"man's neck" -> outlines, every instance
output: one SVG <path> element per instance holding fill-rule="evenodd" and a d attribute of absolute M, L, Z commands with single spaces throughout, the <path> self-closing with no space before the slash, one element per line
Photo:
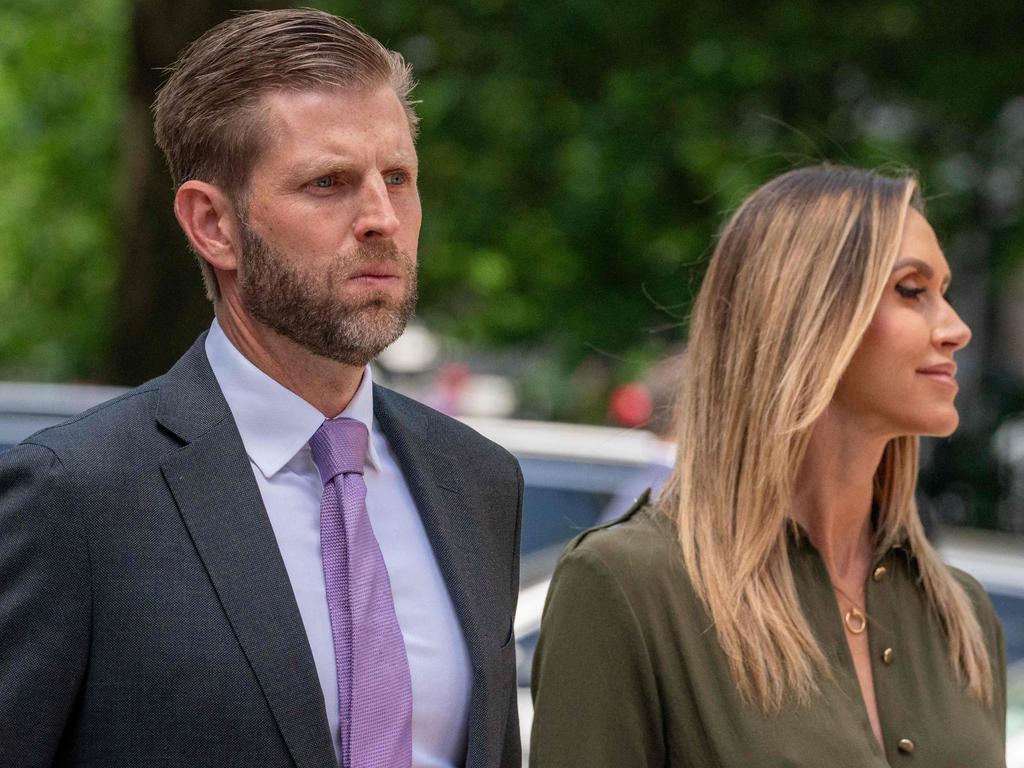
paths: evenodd
<path fill-rule="evenodd" d="M 254 320 L 232 303 L 222 300 L 215 303 L 215 314 L 224 334 L 240 353 L 265 374 L 318 409 L 327 418 L 334 418 L 346 408 L 357 390 L 365 368 L 346 365 L 314 354 Z"/>

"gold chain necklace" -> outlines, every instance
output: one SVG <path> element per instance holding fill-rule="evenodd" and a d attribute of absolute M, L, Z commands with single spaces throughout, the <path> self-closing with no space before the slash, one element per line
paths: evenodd
<path fill-rule="evenodd" d="M 851 606 L 843 615 L 843 621 L 847 631 L 854 635 L 860 635 L 866 630 L 867 620 L 865 613 L 857 607 L 856 602 L 843 590 L 833 583 L 834 589 L 846 599 Z"/>

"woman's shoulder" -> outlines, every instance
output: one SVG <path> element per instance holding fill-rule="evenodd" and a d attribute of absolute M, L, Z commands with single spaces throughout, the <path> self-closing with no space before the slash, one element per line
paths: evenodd
<path fill-rule="evenodd" d="M 990 598 L 981 583 L 969 573 L 953 566 L 946 564 L 947 569 L 954 579 L 963 589 L 971 601 L 980 620 L 984 620 L 990 616 L 995 617 L 995 611 Z"/>
<path fill-rule="evenodd" d="M 689 584 L 674 523 L 657 503 L 653 502 L 647 490 L 625 514 L 616 519 L 582 532 L 569 542 L 563 550 L 556 573 L 556 578 L 567 579 L 586 577 L 615 583 L 626 594 L 639 590 L 648 594 L 658 591 L 658 584 L 678 595 L 680 589 L 689 594 Z"/>
<path fill-rule="evenodd" d="M 976 578 L 967 572 L 955 567 L 947 565 L 946 567 L 957 582 L 964 590 L 971 602 L 979 622 L 991 641 L 1001 632 L 1001 626 L 990 597 L 984 588 Z"/>
<path fill-rule="evenodd" d="M 636 555 L 670 549 L 678 551 L 674 524 L 652 497 L 650 488 L 641 494 L 623 515 L 581 532 L 566 545 L 563 551 L 563 557 L 574 553 L 592 555 L 613 562 L 625 557 L 632 560 Z"/>

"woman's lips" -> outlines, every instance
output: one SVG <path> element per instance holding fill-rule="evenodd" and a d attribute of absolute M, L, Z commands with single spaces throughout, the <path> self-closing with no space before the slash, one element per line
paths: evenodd
<path fill-rule="evenodd" d="M 951 363 L 946 363 L 917 370 L 917 373 L 946 386 L 958 388 L 955 376 L 957 368 L 955 364 Z"/>

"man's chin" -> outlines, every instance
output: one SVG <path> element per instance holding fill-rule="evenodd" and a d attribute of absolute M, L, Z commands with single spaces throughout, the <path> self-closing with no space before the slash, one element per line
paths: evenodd
<path fill-rule="evenodd" d="M 313 354 L 340 363 L 356 367 L 363 367 L 373 360 L 377 355 L 401 336 L 406 326 L 405 320 L 392 312 L 386 313 L 375 313 L 374 322 L 353 322 L 351 318 L 338 328 L 338 332 L 328 338 L 308 339 L 292 339 Z M 368 319 L 364 316 L 360 320 Z"/>
<path fill-rule="evenodd" d="M 401 335 L 414 310 L 414 300 L 406 293 L 397 299 L 386 290 L 365 297 L 356 305 L 346 301 L 295 302 L 287 306 L 276 300 L 253 301 L 253 293 L 241 296 L 246 313 L 263 326 L 314 356 L 356 367 L 364 366 Z"/>

